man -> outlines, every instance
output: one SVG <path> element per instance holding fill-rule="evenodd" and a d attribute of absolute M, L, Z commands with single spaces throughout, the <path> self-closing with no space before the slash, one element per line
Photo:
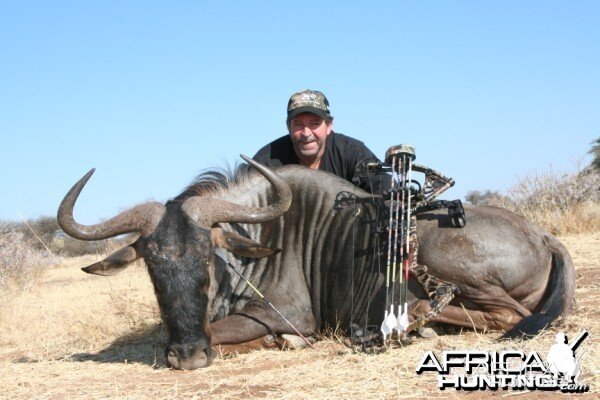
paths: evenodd
<path fill-rule="evenodd" d="M 269 167 L 275 167 L 291 164 L 300 164 L 312 169 L 316 169 L 329 172 L 358 185 L 364 190 L 375 193 L 380 193 L 390 187 L 390 176 L 383 173 L 372 178 L 370 183 L 367 179 L 358 180 L 355 174 L 356 166 L 361 160 L 368 159 L 377 160 L 376 156 L 360 141 L 333 131 L 333 117 L 330 112 L 328 99 L 321 92 L 312 90 L 305 90 L 292 95 L 288 103 L 286 122 L 289 134 L 279 138 L 260 149 L 253 158 L 257 161 Z"/>

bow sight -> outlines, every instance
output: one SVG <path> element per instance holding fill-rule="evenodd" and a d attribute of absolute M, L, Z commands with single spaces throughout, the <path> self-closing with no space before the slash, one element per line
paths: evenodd
<path fill-rule="evenodd" d="M 386 152 L 384 163 L 374 159 L 365 159 L 358 163 L 355 175 L 360 179 L 367 179 L 382 172 L 392 173 L 392 186 L 389 191 L 382 193 L 383 200 L 390 200 L 394 186 L 394 175 L 393 166 L 395 161 L 397 166 L 399 160 L 405 159 L 399 169 L 405 171 L 409 170 L 424 174 L 424 183 L 411 179 L 409 183 L 411 196 L 411 202 L 413 206 L 412 214 L 415 215 L 424 212 L 439 209 L 447 208 L 455 226 L 464 228 L 466 221 L 465 214 L 460 200 L 433 200 L 455 184 L 454 179 L 445 176 L 434 169 L 412 162 L 416 157 L 414 147 L 404 144 L 390 147 Z"/>
<path fill-rule="evenodd" d="M 391 175 L 390 189 L 380 194 L 387 213 L 387 229 L 378 229 L 378 233 L 385 233 L 387 237 L 386 304 L 383 321 L 379 330 L 385 343 L 396 331 L 398 339 L 406 338 L 408 333 L 421 327 L 431 318 L 439 314 L 458 292 L 458 286 L 434 277 L 428 273 L 426 265 L 419 265 L 417 261 L 418 249 L 416 226 L 418 214 L 429 211 L 446 208 L 455 227 L 464 227 L 466 223 L 465 213 L 460 200 L 434 200 L 441 194 L 454 185 L 455 181 L 430 168 L 412 162 L 416 159 L 414 146 L 404 144 L 390 147 L 386 153 L 384 163 L 377 160 L 362 160 L 355 169 L 358 179 L 370 179 L 375 175 L 386 173 Z M 429 296 L 431 311 L 421 318 L 409 323 L 407 299 L 408 295 L 408 280 L 411 275 L 420 283 Z M 363 350 L 372 344 L 374 331 L 373 327 L 365 327 L 358 329 L 352 329 L 352 344 L 360 344 Z M 423 185 L 412 177 L 413 172 L 424 173 Z"/>

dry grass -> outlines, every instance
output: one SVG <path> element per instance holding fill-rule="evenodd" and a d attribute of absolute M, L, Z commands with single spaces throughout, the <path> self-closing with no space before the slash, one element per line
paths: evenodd
<path fill-rule="evenodd" d="M 600 202 L 588 201 L 574 204 L 568 208 L 564 209 L 557 207 L 531 207 L 516 203 L 511 203 L 504 199 L 497 199 L 489 204 L 506 208 L 519 214 L 535 224 L 545 228 L 551 233 L 555 235 L 580 234 L 590 233 L 600 231 Z"/>
<path fill-rule="evenodd" d="M 95 257 L 86 256 L 65 261 L 62 266 L 49 269 L 36 286 L 20 292 L 0 308 L 0 398 L 73 399 L 117 398 L 121 399 L 160 398 L 276 398 L 305 399 L 355 398 L 498 397 L 522 392 L 480 392 L 471 394 L 452 391 L 438 391 L 434 374 L 415 375 L 414 370 L 426 350 L 473 349 L 490 350 L 521 347 L 524 351 L 538 351 L 544 356 L 553 341 L 555 328 L 526 343 L 496 343 L 497 334 L 467 331 L 434 339 L 417 339 L 409 347 L 393 349 L 380 355 L 354 354 L 331 338 L 316 344 L 317 350 L 281 351 L 261 351 L 228 359 L 217 359 L 209 369 L 185 372 L 164 368 L 163 354 L 164 336 L 160 326 L 156 302 L 148 276 L 142 265 L 137 265 L 114 277 L 97 277 L 84 274 L 77 268 L 95 261 Z M 586 396 L 598 396 L 600 392 L 600 347 L 596 338 L 600 331 L 600 299 L 598 278 L 600 271 L 600 233 L 561 237 L 573 256 L 577 271 L 577 295 L 579 307 L 577 314 L 569 317 L 562 329 L 571 337 L 585 328 L 592 334 L 577 353 L 582 355 L 583 381 L 591 386 L 592 392 Z M 556 393 L 535 392 L 524 396 L 541 398 L 564 396 Z"/>
<path fill-rule="evenodd" d="M 82 273 L 78 267 L 93 263 L 98 258 L 93 256 L 84 256 L 66 260 L 61 267 L 55 267 L 47 271 L 41 282 L 34 287 L 16 294 L 0 309 L 0 344 L 3 348 L 8 345 L 23 357 L 36 361 L 67 357 L 72 354 L 84 352 L 95 352 L 101 349 L 110 341 L 157 325 L 159 318 L 155 299 L 144 270 L 140 265 L 133 266 L 119 277 L 104 279 Z"/>
<path fill-rule="evenodd" d="M 506 195 L 501 195 L 496 192 L 483 193 L 482 204 L 496 205 L 508 209 L 545 228 L 556 235 L 600 232 L 600 172 L 591 169 L 577 168 L 576 172 L 566 173 L 559 173 L 551 170 L 540 173 L 534 173 L 521 177 L 515 185 L 508 189 Z"/>

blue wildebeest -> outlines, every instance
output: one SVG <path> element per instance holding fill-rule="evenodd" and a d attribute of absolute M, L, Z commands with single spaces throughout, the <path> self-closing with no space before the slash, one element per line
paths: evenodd
<path fill-rule="evenodd" d="M 231 269 L 228 263 L 241 270 L 302 334 L 309 334 L 328 326 L 347 328 L 351 320 L 379 325 L 383 319 L 385 290 L 381 261 L 372 250 L 377 240 L 372 228 L 378 211 L 368 200 L 371 195 L 332 175 L 298 166 L 284 166 L 275 172 L 246 158 L 257 171 L 247 171 L 230 180 L 216 173 L 202 176 L 180 195 L 165 204 L 148 203 L 137 206 L 97 225 L 83 226 L 73 220 L 73 209 L 77 198 L 93 170 L 73 186 L 60 205 L 57 218 L 63 230 L 72 237 L 85 240 L 98 240 L 130 232 L 139 232 L 137 241 L 83 270 L 97 275 L 112 275 L 140 257 L 145 260 L 168 335 L 168 344 L 165 351 L 167 364 L 175 368 L 190 369 L 208 366 L 213 358 L 213 345 L 234 346 L 232 351 L 259 346 L 270 347 L 274 336 L 294 333 L 288 325 L 259 299 Z M 467 206 L 468 225 L 460 229 L 453 227 L 447 214 L 439 211 L 419 215 L 417 226 L 420 248 L 417 261 L 427 266 L 432 275 L 458 285 L 462 293 L 431 321 L 463 326 L 507 331 L 506 337 L 536 332 L 570 309 L 574 292 L 574 269 L 568 252 L 553 236 L 514 214 L 500 208 Z M 429 303 L 423 290 L 411 278 L 409 306 L 411 321 L 429 311 Z M 358 200 L 354 207 L 338 207 L 335 200 L 340 192 L 353 192 Z M 227 262 L 214 255 L 216 248 L 226 249 Z"/>

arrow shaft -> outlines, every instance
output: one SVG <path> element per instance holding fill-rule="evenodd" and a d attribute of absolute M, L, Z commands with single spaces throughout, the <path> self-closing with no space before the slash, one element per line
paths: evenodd
<path fill-rule="evenodd" d="M 269 301 L 265 297 L 252 283 L 237 270 L 237 268 L 222 256 L 216 253 L 241 279 L 245 281 L 248 285 L 285 323 L 290 326 L 297 335 L 302 338 L 307 345 L 314 350 L 316 350 L 312 344 L 281 312 Z"/>

